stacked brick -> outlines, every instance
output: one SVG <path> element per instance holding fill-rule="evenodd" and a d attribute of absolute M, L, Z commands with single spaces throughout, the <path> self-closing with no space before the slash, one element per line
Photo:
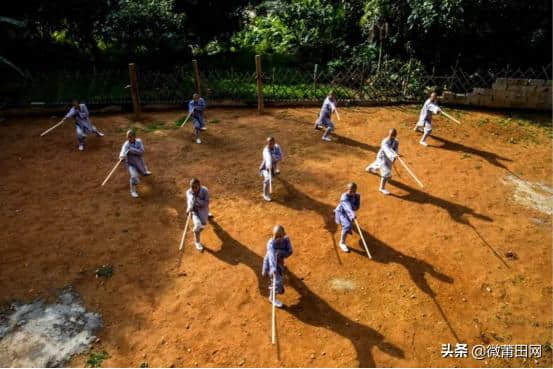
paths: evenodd
<path fill-rule="evenodd" d="M 458 94 L 446 91 L 443 96 L 443 102 L 452 104 L 461 105 L 478 106 L 496 108 L 513 108 L 539 110 L 552 110 L 552 80 L 499 78 L 492 84 L 492 88 L 474 88 L 472 92 L 467 94 Z"/>

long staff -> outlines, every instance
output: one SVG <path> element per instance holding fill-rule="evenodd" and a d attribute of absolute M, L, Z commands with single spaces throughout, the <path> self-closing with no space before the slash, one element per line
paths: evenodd
<path fill-rule="evenodd" d="M 417 183 L 421 188 L 424 187 L 422 183 L 416 176 L 412 171 L 402 159 L 402 158 L 398 156 L 397 158 L 398 158 L 400 162 L 412 177 L 414 178 Z"/>
<path fill-rule="evenodd" d="M 365 240 L 364 237 L 363 233 L 358 223 L 357 219 L 354 219 L 356 225 L 360 236 L 365 249 L 370 260 L 372 257 L 369 251 Z"/>
<path fill-rule="evenodd" d="M 122 161 L 122 159 L 120 159 L 116 164 L 114 167 L 110 172 L 102 183 L 101 186 L 104 186 L 110 178 Z"/>
<path fill-rule="evenodd" d="M 442 110 L 440 110 L 441 114 L 442 114 L 446 117 L 458 124 L 461 124 L 461 122 L 453 117 Z"/>
<path fill-rule="evenodd" d="M 60 125 L 66 120 L 64 119 L 62 119 L 62 120 L 50 128 L 46 130 L 40 134 L 41 137 L 45 135 L 56 128 Z"/>
<path fill-rule="evenodd" d="M 179 249 L 179 251 L 181 251 L 184 245 L 184 243 L 188 227 L 191 216 L 191 213 L 188 213 L 188 214 L 184 229 L 180 244 Z"/>
<path fill-rule="evenodd" d="M 276 294 L 276 272 L 273 276 L 273 280 L 272 293 L 271 291 L 272 297 L 272 344 L 276 344 L 276 308 L 275 304 Z"/>

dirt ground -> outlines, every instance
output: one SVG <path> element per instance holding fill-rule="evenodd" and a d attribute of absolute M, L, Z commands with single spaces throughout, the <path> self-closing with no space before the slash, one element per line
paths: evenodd
<path fill-rule="evenodd" d="M 0 126 L 0 223 L 0 304 L 54 296 L 58 290 L 70 284 L 83 297 L 87 310 L 100 313 L 105 324 L 92 350 L 110 354 L 102 366 L 172 366 L 183 367 L 270 366 L 345 367 L 370 366 L 552 366 L 552 216 L 514 201 L 515 187 L 504 181 L 508 177 L 552 187 L 552 157 L 550 116 L 448 110 L 463 121 L 461 126 L 437 116 L 427 149 L 418 144 L 419 134 L 412 131 L 419 106 L 342 108 L 334 143 L 325 143 L 311 126 L 319 109 L 270 109 L 261 117 L 254 110 L 214 109 L 207 111 L 208 128 L 201 146 L 192 141 L 190 124 L 179 130 L 171 128 L 183 112 L 150 113 L 139 125 L 129 115 L 93 116 L 93 122 L 107 134 L 104 138 L 89 137 L 85 152 L 77 152 L 74 125 L 69 122 L 42 138 L 38 135 L 60 118 L 6 119 Z M 278 345 L 271 345 L 271 306 L 267 299 L 267 280 L 260 275 L 267 240 L 276 222 L 284 225 L 295 250 L 289 260 L 283 309 L 277 311 Z M 190 178 L 197 175 L 210 190 L 214 220 L 202 235 L 206 250 L 199 254 L 189 237 L 182 254 L 177 250 L 185 220 L 184 194 Z M 127 171 L 120 167 L 105 187 L 99 186 L 116 161 L 127 127 L 136 125 L 146 148 L 146 161 L 154 174 L 139 185 L 140 199 L 130 198 Z M 388 198 L 377 191 L 379 177 L 364 172 L 390 127 L 397 127 L 401 153 L 425 186 L 421 190 L 402 167 L 396 164 Z M 339 231 L 332 212 L 349 180 L 358 183 L 362 206 L 357 215 L 373 258 L 369 261 L 356 233 L 348 239 L 353 252 L 345 254 L 338 249 Z M 257 170 L 266 136 L 274 135 L 285 153 L 280 176 L 274 180 L 272 204 L 261 200 L 262 180 Z M 542 359 L 471 359 L 470 348 L 474 345 L 543 344 Z M 469 358 L 442 358 L 441 345 L 469 343 Z M 112 278 L 95 278 L 95 269 L 104 264 L 114 265 Z M 68 365 L 84 367 L 88 355 L 75 356 Z"/>

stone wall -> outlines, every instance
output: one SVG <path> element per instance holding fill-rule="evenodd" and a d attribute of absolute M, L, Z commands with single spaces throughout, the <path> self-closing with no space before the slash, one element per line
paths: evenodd
<path fill-rule="evenodd" d="M 492 88 L 474 88 L 471 93 L 463 94 L 458 94 L 447 91 L 444 92 L 442 102 L 459 105 L 477 106 L 495 108 L 510 108 L 540 110 L 552 110 L 552 80 L 499 78 L 492 84 Z"/>

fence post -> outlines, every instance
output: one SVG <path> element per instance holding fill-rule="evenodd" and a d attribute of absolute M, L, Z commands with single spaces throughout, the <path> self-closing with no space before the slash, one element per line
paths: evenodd
<path fill-rule="evenodd" d="M 139 93 L 137 80 L 136 67 L 134 63 L 129 63 L 129 73 L 131 89 L 131 94 L 133 103 L 133 107 L 134 113 L 136 117 L 139 117 L 141 113 L 141 107 Z"/>
<path fill-rule="evenodd" d="M 200 76 L 199 71 L 198 64 L 197 60 L 192 60 L 193 69 L 194 75 L 195 84 L 196 92 L 197 93 L 201 95 L 201 87 Z"/>
<path fill-rule="evenodd" d="M 256 69 L 257 90 L 258 102 L 258 114 L 262 114 L 264 110 L 263 86 L 262 81 L 261 55 L 256 55 L 255 57 Z"/>

